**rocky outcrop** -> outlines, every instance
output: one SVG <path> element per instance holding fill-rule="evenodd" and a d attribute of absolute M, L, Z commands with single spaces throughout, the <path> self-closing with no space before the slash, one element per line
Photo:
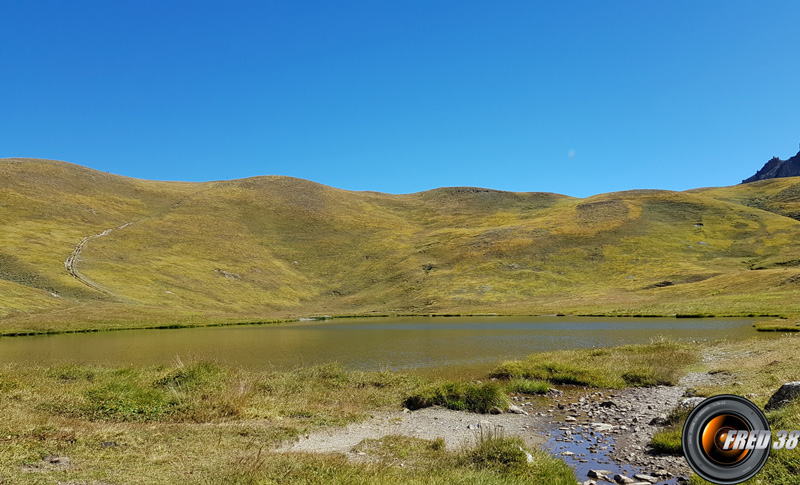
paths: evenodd
<path fill-rule="evenodd" d="M 796 381 L 794 382 L 790 382 L 783 385 L 781 387 L 769 400 L 765 408 L 768 411 L 781 408 L 795 400 L 800 399 L 800 381 Z"/>
<path fill-rule="evenodd" d="M 747 183 L 766 179 L 787 177 L 800 176 L 800 152 L 787 160 L 782 160 L 777 157 L 774 157 L 766 163 L 762 169 L 756 172 L 756 174 L 742 181 L 742 183 Z"/>

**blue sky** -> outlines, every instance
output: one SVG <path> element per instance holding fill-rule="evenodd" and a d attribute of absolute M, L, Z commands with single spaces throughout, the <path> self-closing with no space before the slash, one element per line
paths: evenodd
<path fill-rule="evenodd" d="M 58 0 L 0 3 L 0 157 L 23 156 L 63 160 L 118 174 L 150 179 L 201 181 L 274 174 L 301 177 L 344 189 L 407 193 L 443 186 L 469 185 L 516 191 L 547 191 L 579 196 L 635 188 L 683 189 L 739 183 L 774 155 L 786 158 L 797 153 L 800 136 L 800 43 L 797 36 L 800 1 L 753 1 L 413 2 L 364 1 L 220 2 Z"/>

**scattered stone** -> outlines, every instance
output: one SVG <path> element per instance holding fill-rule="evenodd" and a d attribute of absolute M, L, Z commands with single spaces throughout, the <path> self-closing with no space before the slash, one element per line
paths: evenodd
<path fill-rule="evenodd" d="M 683 409 L 692 409 L 705 400 L 705 398 L 701 397 L 689 397 L 691 398 L 686 398 L 681 401 L 679 406 Z"/>
<path fill-rule="evenodd" d="M 621 484 L 631 484 L 635 482 L 635 480 L 631 479 L 631 478 L 624 475 L 619 474 L 615 474 L 617 475 L 614 475 L 614 481 Z"/>
<path fill-rule="evenodd" d="M 533 459 L 532 455 L 521 447 L 519 447 L 519 450 L 525 453 L 527 463 L 533 463 L 534 460 Z"/>
<path fill-rule="evenodd" d="M 577 418 L 573 416 L 567 416 L 565 419 L 566 422 L 576 422 L 577 420 Z"/>
<path fill-rule="evenodd" d="M 504 411 L 500 408 L 496 406 L 493 406 L 489 411 L 489 413 L 495 415 L 504 413 L 502 412 Z"/>
<path fill-rule="evenodd" d="M 667 416 L 664 414 L 660 414 L 652 419 L 649 423 L 649 425 L 654 426 L 663 426 L 667 424 Z"/>
<path fill-rule="evenodd" d="M 606 408 L 617 407 L 617 405 L 615 402 L 611 401 L 604 401 L 599 405 L 602 407 Z"/>
<path fill-rule="evenodd" d="M 659 480 L 659 478 L 650 475 L 642 474 L 634 474 L 634 478 L 638 480 L 653 483 L 657 483 Z"/>
<path fill-rule="evenodd" d="M 612 481 L 608 479 L 608 475 L 612 472 L 608 470 L 596 470 L 590 469 L 588 473 L 587 474 L 588 477 L 600 480 Z"/>
<path fill-rule="evenodd" d="M 521 408 L 515 405 L 512 404 L 508 406 L 508 411 L 515 414 L 528 415 L 528 412 L 527 412 Z"/>
<path fill-rule="evenodd" d="M 768 410 L 780 409 L 800 397 L 800 381 L 794 381 L 782 385 L 780 389 L 771 396 L 764 410 Z"/>

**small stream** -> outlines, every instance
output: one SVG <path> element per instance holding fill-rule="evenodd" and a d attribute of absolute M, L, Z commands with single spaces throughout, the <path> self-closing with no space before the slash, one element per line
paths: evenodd
<path fill-rule="evenodd" d="M 605 481 L 597 475 L 606 475 L 608 482 L 615 482 L 615 476 L 620 475 L 630 478 L 636 483 L 682 484 L 688 475 L 688 469 L 683 458 L 655 454 L 647 449 L 646 442 L 657 428 L 648 424 L 652 418 L 665 412 L 677 403 L 667 402 L 681 393 L 679 388 L 654 388 L 650 401 L 641 396 L 648 394 L 648 389 L 624 390 L 618 395 L 600 391 L 566 387 L 560 390 L 560 395 L 536 398 L 536 408 L 547 411 L 538 413 L 545 421 L 544 430 L 547 434 L 546 449 L 572 467 L 580 483 L 593 480 L 599 483 Z M 644 436 L 643 444 L 629 444 L 624 450 L 617 444 L 618 440 L 634 433 Z M 669 394 L 668 401 L 664 401 L 665 394 Z"/>

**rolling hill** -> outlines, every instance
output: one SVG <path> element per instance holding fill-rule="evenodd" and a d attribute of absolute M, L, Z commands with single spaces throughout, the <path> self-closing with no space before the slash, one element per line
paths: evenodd
<path fill-rule="evenodd" d="M 583 199 L 548 193 L 515 193 L 476 188 L 445 188 L 405 195 L 345 191 L 294 178 L 273 176 L 204 183 L 162 182 L 126 178 L 63 162 L 33 159 L 1 159 L 0 164 L 0 333 L 241 322 L 325 315 L 488 313 L 527 314 L 800 314 L 800 178 L 779 178 L 730 187 L 697 189 L 684 192 L 638 190 L 598 195 Z"/>

